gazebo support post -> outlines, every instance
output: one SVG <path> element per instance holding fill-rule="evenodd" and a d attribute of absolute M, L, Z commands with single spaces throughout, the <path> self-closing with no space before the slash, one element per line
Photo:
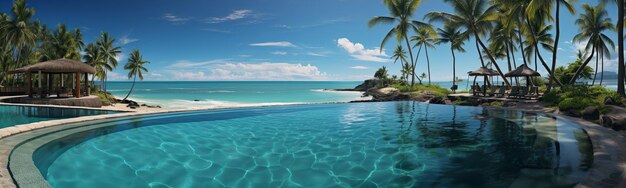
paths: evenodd
<path fill-rule="evenodd" d="M 42 98 L 43 98 L 42 83 L 42 72 L 40 71 L 38 71 L 38 83 L 39 97 Z"/>
<path fill-rule="evenodd" d="M 51 91 L 53 81 L 52 78 L 53 78 L 51 73 L 48 73 L 47 76 L 47 88 L 48 94 L 47 94 L 49 97 L 52 92 Z"/>
<path fill-rule="evenodd" d="M 80 90 L 80 84 L 81 86 L 80 81 L 81 83 L 80 78 L 80 73 L 76 72 L 78 73 L 75 73 L 75 82 L 76 80 L 75 89 L 75 96 L 76 98 L 80 98 L 81 93 Z"/>
<path fill-rule="evenodd" d="M 28 72 L 27 76 L 29 88 L 28 89 L 28 93 L 30 99 L 31 97 L 32 99 L 33 95 L 32 89 L 33 91 L 32 82 L 32 73 L 30 72 Z"/>
<path fill-rule="evenodd" d="M 86 96 L 90 96 L 91 95 L 90 90 L 91 88 L 89 86 L 88 77 L 88 73 L 84 73 L 84 80 Z"/>

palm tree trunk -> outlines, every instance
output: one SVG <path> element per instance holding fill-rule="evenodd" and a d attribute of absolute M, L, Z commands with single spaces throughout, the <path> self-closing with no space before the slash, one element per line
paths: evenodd
<path fill-rule="evenodd" d="M 556 11 L 555 22 L 556 26 L 555 31 L 555 37 L 553 51 L 552 61 L 551 70 L 555 70 L 556 68 L 557 55 L 560 37 L 560 1 L 562 0 L 556 0 Z M 554 80 L 552 79 L 548 79 L 550 80 L 548 85 L 547 87 L 547 91 L 550 91 Z"/>
<path fill-rule="evenodd" d="M 597 51 L 596 52 L 596 62 L 594 71 L 595 71 L 592 83 L 592 86 L 594 86 L 596 81 L 598 71 L 599 61 L 599 53 L 597 53 L 601 50 Z"/>
<path fill-rule="evenodd" d="M 427 60 L 428 74 L 428 85 L 431 85 L 431 78 L 430 65 L 428 53 L 428 46 L 425 46 L 425 51 Z"/>
<path fill-rule="evenodd" d="M 451 87 L 455 88 L 456 84 L 456 59 L 455 55 L 454 50 L 452 47 L 451 49 L 453 60 L 453 86 Z M 455 90 L 454 88 L 453 93 L 456 93 L 456 89 Z"/>
<path fill-rule="evenodd" d="M 478 40 L 479 40 L 477 37 L 475 44 L 476 42 L 476 48 L 478 52 L 482 67 L 486 67 L 486 66 L 483 59 L 482 53 L 480 49 Z"/>
<path fill-rule="evenodd" d="M 524 65 L 527 65 L 527 63 L 524 51 L 522 36 L 522 28 L 521 24 L 523 23 L 522 19 L 520 19 L 520 25 L 518 27 L 518 36 L 519 40 L 520 52 L 521 53 Z"/>
<path fill-rule="evenodd" d="M 572 85 L 576 82 L 577 78 L 582 72 L 584 69 L 592 59 L 596 49 L 594 45 L 592 45 L 592 52 L 589 54 L 591 54 L 583 64 L 579 67 L 574 75 L 571 79 L 569 84 Z M 617 81 L 622 80 L 623 82 L 623 79 L 617 79 L 619 80 Z"/>
<path fill-rule="evenodd" d="M 475 37 L 478 42 L 483 48 L 492 62 L 493 62 L 493 64 L 496 68 L 498 72 L 503 79 L 504 83 L 505 81 L 506 86 L 510 87 L 511 85 L 500 68 L 498 64 L 495 60 L 494 58 L 488 49 L 485 45 L 480 39 L 477 33 L 474 32 Z"/>
<path fill-rule="evenodd" d="M 421 54 L 421 50 L 423 46 L 421 44 L 419 48 L 414 62 L 416 62 L 413 64 L 412 71 L 414 75 L 415 73 L 415 69 L 418 62 L 419 57 Z M 421 85 L 422 81 L 419 77 L 419 76 L 412 75 L 416 78 L 417 78 Z"/>
<path fill-rule="evenodd" d="M 600 53 L 601 59 L 601 72 L 600 81 L 599 85 L 601 86 L 603 84 L 604 72 L 604 53 Z"/>
<path fill-rule="evenodd" d="M 133 80 L 133 83 L 130 90 L 129 89 L 129 93 L 127 95 L 122 101 L 127 101 L 125 100 L 129 97 L 133 90 L 135 85 L 136 79 L 137 77 L 135 73 Z"/>
<path fill-rule="evenodd" d="M 538 44 L 539 43 L 535 42 L 534 45 L 535 52 L 539 58 L 539 59 L 544 67 L 548 73 L 551 79 L 555 81 L 561 87 L 563 87 L 562 83 L 555 77 L 553 70 L 551 70 L 549 66 L 546 64 L 539 51 Z M 531 32 L 534 31 L 531 24 L 530 25 L 530 20 L 527 16 L 526 18 L 526 22 Z M 535 35 L 535 33 L 531 33 L 531 34 L 533 41 L 537 41 Z"/>
<path fill-rule="evenodd" d="M 405 39 L 407 47 L 409 51 L 410 57 L 413 65 L 416 63 L 414 62 L 413 61 L 413 56 L 411 47 L 409 42 L 408 37 L 405 36 Z M 415 67 L 413 67 L 412 73 L 411 86 L 411 90 L 414 84 L 415 72 Z"/>
<path fill-rule="evenodd" d="M 504 43 L 506 52 L 508 67 L 508 71 L 512 71 L 512 66 L 510 56 L 509 50 L 509 46 L 508 42 L 505 42 L 505 45 Z"/>
<path fill-rule="evenodd" d="M 625 73 L 626 68 L 624 64 L 624 0 L 618 0 L 618 21 L 617 25 L 618 33 L 618 85 L 617 91 L 619 95 L 626 96 L 624 83 Z"/>

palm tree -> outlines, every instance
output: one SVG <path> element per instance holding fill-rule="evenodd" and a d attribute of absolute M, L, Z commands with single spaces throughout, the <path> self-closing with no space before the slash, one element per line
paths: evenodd
<path fill-rule="evenodd" d="M 436 43 L 438 39 L 436 38 L 436 34 L 433 36 L 429 30 L 425 28 L 420 27 L 417 31 L 417 36 L 414 36 L 409 39 L 412 41 L 416 41 L 414 48 L 418 46 L 424 47 L 427 61 L 428 75 L 428 84 L 431 85 L 430 68 L 430 64 L 428 52 L 428 48 L 435 48 L 434 43 Z"/>
<path fill-rule="evenodd" d="M 472 35 L 480 46 L 487 54 L 490 60 L 496 68 L 506 85 L 510 87 L 510 84 L 491 53 L 482 41 L 480 36 L 484 36 L 487 32 L 493 28 L 493 21 L 497 19 L 496 8 L 495 6 L 488 6 L 487 1 L 485 0 L 466 0 L 462 1 L 456 0 L 443 0 L 446 2 L 451 3 L 456 14 L 443 12 L 430 12 L 425 17 L 429 18 L 431 22 L 434 21 L 444 21 L 455 27 L 465 29 L 467 33 Z"/>
<path fill-rule="evenodd" d="M 553 6 L 551 5 L 555 4 L 554 8 L 556 9 L 555 14 L 555 29 L 556 27 L 554 43 L 552 49 L 559 49 L 560 31 L 560 10 L 561 6 L 565 7 L 571 15 L 575 15 L 575 9 L 573 0 L 559 0 L 539 1 L 533 0 L 535 1 L 531 1 L 526 11 L 529 12 L 530 19 L 534 19 L 538 14 L 533 14 L 539 12 L 547 12 L 549 17 L 550 10 Z M 551 68 L 553 71 L 556 67 L 557 56 L 558 50 L 553 50 L 552 59 L 552 63 Z M 550 86 L 551 84 L 553 80 L 550 80 Z M 540 11 L 540 9 L 544 9 L 544 11 Z"/>
<path fill-rule="evenodd" d="M 105 93 L 107 90 L 107 71 L 111 71 L 117 67 L 118 62 L 116 58 L 119 53 L 121 53 L 121 47 L 117 46 L 114 46 L 115 40 L 115 39 L 110 36 L 107 32 L 103 32 L 97 42 L 98 47 L 102 56 L 102 60 L 107 64 L 110 66 L 105 69 L 104 70 L 103 86 Z"/>
<path fill-rule="evenodd" d="M 375 73 L 374 77 L 382 80 L 386 79 L 388 76 L 388 71 L 384 65 L 383 67 L 378 69 Z"/>
<path fill-rule="evenodd" d="M 21 56 L 23 53 L 22 51 L 35 45 L 37 39 L 39 28 L 39 21 L 31 21 L 35 13 L 35 10 L 26 6 L 25 0 L 15 0 L 11 10 L 11 17 L 4 15 L 2 15 L 4 22 L 1 26 L 0 30 L 2 30 L 3 43 L 14 48 L 14 56 L 15 66 L 20 67 L 24 64 L 23 59 L 28 59 Z"/>
<path fill-rule="evenodd" d="M 463 48 L 465 40 L 466 40 L 467 36 L 465 35 L 460 31 L 456 28 L 449 25 L 445 25 L 443 29 L 438 29 L 439 36 L 439 40 L 438 43 L 450 43 L 450 49 L 452 54 L 453 60 L 453 88 L 456 88 L 456 79 L 457 81 L 456 72 L 456 61 L 455 50 L 461 52 L 465 52 L 465 49 Z M 456 89 L 453 89 L 453 93 L 455 93 Z"/>
<path fill-rule="evenodd" d="M 140 50 L 134 49 L 130 55 L 130 58 L 129 58 L 127 63 L 124 67 L 125 70 L 129 70 L 128 76 L 129 80 L 132 76 L 133 80 L 133 83 L 129 92 L 125 98 L 121 101 L 126 101 L 126 100 L 130 95 L 132 92 L 134 88 L 137 77 L 141 80 L 145 79 L 143 78 L 143 72 L 148 72 L 148 70 L 145 66 L 145 65 L 150 63 L 150 62 L 143 60 L 143 58 L 139 51 Z"/>
<path fill-rule="evenodd" d="M 408 85 L 409 80 L 409 76 L 412 76 L 412 72 L 413 68 L 411 64 L 407 61 L 406 61 L 403 66 L 401 72 L 403 76 L 403 78 L 406 82 Z"/>
<path fill-rule="evenodd" d="M 390 58 L 394 59 L 394 63 L 395 63 L 399 60 L 402 66 L 402 71 L 401 69 L 402 76 L 400 77 L 404 80 L 406 78 L 408 79 L 409 74 L 410 76 L 410 72 L 403 72 L 405 71 L 408 64 L 406 53 L 403 48 L 402 45 L 398 45 L 394 51 L 392 57 Z"/>
<path fill-rule="evenodd" d="M 618 19 L 616 29 L 617 27 L 618 47 L 618 71 L 617 88 L 617 92 L 619 95 L 626 96 L 624 83 L 626 74 L 626 68 L 624 64 L 624 27 L 625 27 L 624 22 L 626 21 L 624 15 L 624 11 L 625 7 L 624 0 L 600 0 L 603 2 L 610 1 L 617 2 L 618 15 Z"/>
<path fill-rule="evenodd" d="M 65 58 L 77 60 L 81 58 L 80 50 L 82 49 L 82 35 L 77 37 L 76 31 L 81 32 L 77 29 L 75 32 L 68 31 L 65 25 L 60 24 L 55 32 L 51 33 L 44 29 L 42 32 L 43 41 L 39 49 L 42 55 L 42 61 L 52 60 L 56 59 Z"/>
<path fill-rule="evenodd" d="M 382 23 L 389 24 L 396 24 L 386 35 L 383 39 L 380 46 L 381 52 L 387 41 L 394 35 L 398 41 L 404 40 L 408 49 L 411 60 L 411 64 L 415 69 L 415 61 L 413 61 L 413 55 L 409 41 L 408 35 L 410 30 L 413 29 L 415 32 L 419 26 L 428 26 L 428 24 L 418 21 L 412 20 L 412 16 L 414 15 L 422 1 L 423 0 L 383 0 L 384 4 L 386 5 L 390 12 L 391 16 L 377 16 L 371 19 L 368 23 L 368 25 L 370 28 Z M 415 71 L 414 69 L 412 72 L 412 78 L 411 85 L 414 85 Z"/>
<path fill-rule="evenodd" d="M 539 70 L 538 69 L 538 63 L 537 59 L 539 54 L 538 55 L 538 50 L 534 49 L 538 46 L 548 51 L 554 51 L 553 44 L 555 42 L 552 38 L 550 31 L 553 27 L 551 25 L 545 26 L 540 22 L 531 22 L 535 25 L 532 27 L 533 31 L 526 33 L 526 40 L 525 44 L 524 52 L 527 58 L 527 62 L 534 62 L 535 67 L 535 71 Z M 534 61 L 530 59 L 534 57 Z M 535 36 L 529 36 L 534 35 Z"/>
<path fill-rule="evenodd" d="M 86 46 L 85 50 L 85 54 L 83 56 L 84 61 L 88 64 L 92 66 L 96 69 L 96 72 L 92 78 L 91 83 L 92 87 L 94 84 L 94 80 L 97 76 L 100 80 L 104 80 L 105 76 L 105 70 L 111 70 L 113 69 L 109 64 L 104 61 L 100 51 L 96 43 L 91 43 Z"/>
<path fill-rule="evenodd" d="M 595 7 L 585 4 L 582 7 L 585 13 L 581 13 L 579 19 L 576 20 L 576 23 L 579 27 L 580 33 L 574 37 L 574 41 L 587 42 L 586 50 L 592 49 L 590 54 L 589 52 L 589 56 L 578 69 L 570 81 L 570 84 L 574 84 L 580 74 L 583 70 L 588 64 L 591 60 L 599 45 L 603 45 L 605 46 L 600 48 L 607 48 L 605 44 L 614 45 L 608 36 L 603 33 L 608 30 L 612 30 L 614 26 L 605 8 L 605 3 L 601 3 Z M 623 80 L 623 77 L 618 77 L 618 80 Z M 621 64 L 622 62 L 618 63 Z"/>

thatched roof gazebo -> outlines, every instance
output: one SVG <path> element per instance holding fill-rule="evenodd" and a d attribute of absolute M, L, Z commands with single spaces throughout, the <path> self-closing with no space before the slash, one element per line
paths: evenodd
<path fill-rule="evenodd" d="M 38 74 L 38 87 L 41 97 L 43 97 L 42 80 L 43 77 L 42 74 L 47 74 L 47 83 L 48 81 L 47 91 L 49 92 L 52 84 L 51 80 L 53 79 L 52 76 L 57 74 L 60 75 L 61 87 L 64 91 L 64 78 L 63 74 L 74 74 L 74 79 L 75 81 L 73 95 L 77 98 L 81 98 L 81 75 L 84 75 L 84 84 L 86 96 L 90 95 L 88 84 L 88 74 L 95 74 L 96 71 L 95 68 L 85 63 L 79 61 L 67 59 L 56 59 L 58 60 L 53 60 L 39 63 L 32 65 L 27 66 L 10 71 L 10 73 L 24 73 L 28 75 L 27 79 L 29 86 L 29 96 L 33 97 L 32 76 L 33 72 Z M 57 96 L 59 96 L 59 92 L 62 92 L 57 90 Z"/>
<path fill-rule="evenodd" d="M 526 64 L 522 64 L 522 65 L 515 69 L 505 74 L 505 77 L 522 77 L 526 78 L 526 85 L 529 87 L 532 81 L 530 78 L 531 77 L 538 77 L 542 75 L 538 72 L 529 68 Z"/>
<path fill-rule="evenodd" d="M 478 69 L 473 71 L 468 72 L 469 76 L 495 76 L 500 74 L 496 71 L 492 69 L 489 69 L 485 67 L 482 67 Z"/>
<path fill-rule="evenodd" d="M 541 76 L 541 74 L 540 73 L 529 68 L 527 65 L 524 64 L 513 70 L 505 74 L 505 77 L 532 77 Z"/>

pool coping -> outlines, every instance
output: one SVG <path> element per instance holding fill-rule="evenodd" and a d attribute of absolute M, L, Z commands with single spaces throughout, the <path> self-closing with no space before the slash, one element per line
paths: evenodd
<path fill-rule="evenodd" d="M 626 137 L 614 131 L 594 123 L 577 118 L 569 117 L 557 114 L 530 110 L 522 110 L 503 107 L 482 107 L 485 108 L 495 108 L 534 113 L 539 113 L 578 124 L 585 130 L 589 137 L 593 147 L 593 162 L 588 174 L 576 187 L 626 187 L 626 154 L 626 147 L 622 147 L 626 142 Z M 307 105 L 305 104 L 285 104 L 283 105 L 249 106 L 221 108 L 185 109 L 168 110 L 145 112 L 132 112 L 115 114 L 99 115 L 39 122 L 21 125 L 0 129 L 0 187 L 17 187 L 12 176 L 12 172 L 9 169 L 9 161 L 12 152 L 16 147 L 29 139 L 4 143 L 8 137 L 14 137 L 44 128 L 49 128 L 63 125 L 72 124 L 77 125 L 73 128 L 85 127 L 77 124 L 98 120 L 109 121 L 118 118 L 125 118 L 146 115 L 153 115 L 169 113 L 201 111 L 210 110 L 242 109 L 253 107 L 283 106 L 296 105 Z M 322 103 L 325 104 L 340 104 L 338 103 Z M 55 106 L 53 107 L 63 108 L 63 106 Z M 46 107 L 52 107 L 48 105 L 42 105 Z M 71 127 L 64 130 L 72 129 Z"/>

